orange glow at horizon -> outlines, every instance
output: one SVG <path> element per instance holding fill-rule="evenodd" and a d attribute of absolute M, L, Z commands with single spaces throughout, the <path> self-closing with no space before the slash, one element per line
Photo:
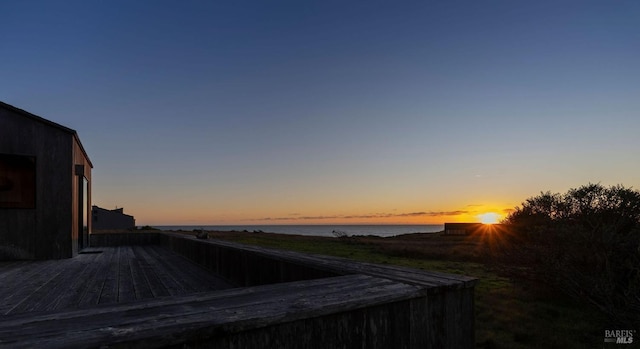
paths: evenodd
<path fill-rule="evenodd" d="M 476 200 L 474 204 L 449 202 L 438 204 L 412 203 L 405 205 L 388 206 L 377 202 L 360 204 L 356 202 L 342 205 L 330 205 L 323 202 L 304 202 L 293 209 L 284 203 L 275 202 L 271 205 L 265 206 L 262 201 L 237 198 L 223 205 L 204 201 L 195 201 L 179 198 L 171 200 L 175 205 L 165 205 L 162 199 L 156 204 L 146 204 L 136 201 L 125 205 L 125 213 L 135 216 L 137 225 L 173 225 L 190 226 L 213 225 L 423 225 L 451 223 L 482 222 L 480 215 L 488 213 L 496 213 L 496 221 L 506 215 L 509 202 Z M 106 203 L 107 207 L 116 203 Z"/>
<path fill-rule="evenodd" d="M 384 225 L 422 225 L 464 222 L 481 222 L 487 224 L 496 224 L 504 215 L 496 212 L 501 212 L 505 210 L 493 209 L 497 206 L 483 207 L 489 210 L 476 210 L 428 211 L 404 210 L 399 213 L 386 213 L 374 214 L 357 212 L 353 214 L 337 213 L 316 214 L 298 213 L 294 214 L 274 213 L 267 211 L 251 212 L 247 210 L 242 213 L 237 213 L 230 211 L 215 214 L 203 209 L 191 211 L 187 213 L 176 211 L 170 211 L 162 208 L 152 209 L 148 207 L 138 207 L 131 205 L 127 210 L 135 215 L 137 225 L 266 225 L 375 225 L 379 224 Z"/>

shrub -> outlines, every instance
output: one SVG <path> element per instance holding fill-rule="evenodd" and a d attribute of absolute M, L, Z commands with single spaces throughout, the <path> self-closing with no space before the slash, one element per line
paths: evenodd
<path fill-rule="evenodd" d="M 510 231 L 508 248 L 501 250 L 505 261 L 519 267 L 520 275 L 526 275 L 536 281 L 541 281 L 554 286 L 572 297 L 591 303 L 606 313 L 618 324 L 640 328 L 640 312 L 640 192 L 619 185 L 606 188 L 599 184 L 589 184 L 576 189 L 571 189 L 565 194 L 554 194 L 547 192 L 528 199 L 518 207 L 503 221 Z"/>

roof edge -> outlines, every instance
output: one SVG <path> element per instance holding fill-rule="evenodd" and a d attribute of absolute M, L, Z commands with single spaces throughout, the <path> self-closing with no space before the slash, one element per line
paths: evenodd
<path fill-rule="evenodd" d="M 80 140 L 78 133 L 75 131 L 73 131 L 73 135 L 79 147 L 82 152 L 88 163 L 91 168 L 95 168 L 94 167 L 89 157 Z"/>
<path fill-rule="evenodd" d="M 73 135 L 89 164 L 92 168 L 94 167 L 85 149 L 84 148 L 76 130 L 67 127 L 57 123 L 41 117 L 24 110 L 11 105 L 0 101 L 0 107 L 4 108 L 36 121 L 55 128 L 70 134 Z"/>

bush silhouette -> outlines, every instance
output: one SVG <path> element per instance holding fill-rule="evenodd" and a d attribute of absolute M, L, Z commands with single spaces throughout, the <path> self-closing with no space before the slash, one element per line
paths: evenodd
<path fill-rule="evenodd" d="M 553 285 L 572 297 L 591 303 L 606 313 L 615 323 L 636 329 L 640 328 L 640 192 L 620 185 L 608 187 L 597 184 L 589 184 L 576 189 L 572 189 L 564 194 L 546 192 L 528 199 L 513 211 L 503 222 L 510 232 L 507 247 L 501 252 L 507 262 L 519 267 L 522 275 Z"/>

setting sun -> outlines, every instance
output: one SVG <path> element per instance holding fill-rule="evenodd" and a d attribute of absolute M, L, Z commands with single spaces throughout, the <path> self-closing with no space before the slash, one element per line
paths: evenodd
<path fill-rule="evenodd" d="M 499 214 L 491 212 L 487 213 L 481 214 L 477 216 L 481 223 L 486 224 L 493 224 L 498 223 L 500 216 Z"/>

